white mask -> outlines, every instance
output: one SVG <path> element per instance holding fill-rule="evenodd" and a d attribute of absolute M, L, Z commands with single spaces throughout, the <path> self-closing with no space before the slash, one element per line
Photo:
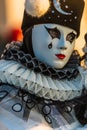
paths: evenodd
<path fill-rule="evenodd" d="M 73 29 L 66 27 L 54 24 L 43 24 L 39 25 L 35 25 L 32 31 L 32 44 L 34 53 L 38 60 L 43 61 L 41 62 L 45 63 L 50 66 L 58 69 L 63 68 L 67 63 L 74 49 L 75 41 L 76 37 L 76 33 Z"/>

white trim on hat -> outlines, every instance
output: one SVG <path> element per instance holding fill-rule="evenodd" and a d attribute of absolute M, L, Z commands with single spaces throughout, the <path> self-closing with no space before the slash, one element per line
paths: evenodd
<path fill-rule="evenodd" d="M 50 1 L 48 0 L 26 0 L 25 3 L 25 9 L 28 14 L 34 17 L 40 17 L 45 14 L 48 10 L 50 6 Z"/>

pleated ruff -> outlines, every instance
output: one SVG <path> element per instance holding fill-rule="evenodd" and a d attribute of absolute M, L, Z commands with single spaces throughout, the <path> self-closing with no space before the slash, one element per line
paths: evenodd
<path fill-rule="evenodd" d="M 19 63 L 15 61 L 7 60 L 1 60 L 0 63 L 0 82 L 7 84 L 13 85 L 28 91 L 29 93 L 34 94 L 40 97 L 44 97 L 46 99 L 51 99 L 56 101 L 57 100 L 63 101 L 73 99 L 73 98 L 81 95 L 83 87 L 83 78 L 80 74 L 77 78 L 70 80 L 65 79 L 63 80 L 58 80 L 53 79 L 48 76 L 45 76 L 39 73 L 36 73 L 32 70 L 30 70 L 26 67 L 25 67 Z"/>

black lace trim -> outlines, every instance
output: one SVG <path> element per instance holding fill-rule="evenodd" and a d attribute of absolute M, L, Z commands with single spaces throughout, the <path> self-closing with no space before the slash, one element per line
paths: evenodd
<path fill-rule="evenodd" d="M 3 59 L 10 60 L 14 60 L 22 64 L 28 68 L 34 70 L 34 72 L 43 74 L 44 75 L 52 77 L 50 78 L 59 79 L 66 79 L 64 78 L 70 79 L 74 78 L 78 75 L 79 71 L 78 72 L 78 67 L 80 64 L 80 58 L 77 52 L 78 51 L 74 51 L 72 56 L 68 64 L 62 69 L 57 69 L 50 67 L 43 63 L 39 61 L 38 60 L 35 56 L 34 58 L 30 55 L 32 54 L 26 54 L 20 49 L 22 45 L 21 43 L 17 43 L 13 42 L 9 44 L 7 44 L 7 45 L 2 56 Z"/>

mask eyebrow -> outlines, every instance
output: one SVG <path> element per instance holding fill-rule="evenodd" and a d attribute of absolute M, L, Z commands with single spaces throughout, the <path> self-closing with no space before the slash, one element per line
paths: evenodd
<path fill-rule="evenodd" d="M 45 26 L 44 25 L 45 28 L 52 38 L 52 39 L 56 38 L 60 39 L 61 38 L 61 34 L 59 30 L 55 27 L 56 28 L 49 28 Z"/>

